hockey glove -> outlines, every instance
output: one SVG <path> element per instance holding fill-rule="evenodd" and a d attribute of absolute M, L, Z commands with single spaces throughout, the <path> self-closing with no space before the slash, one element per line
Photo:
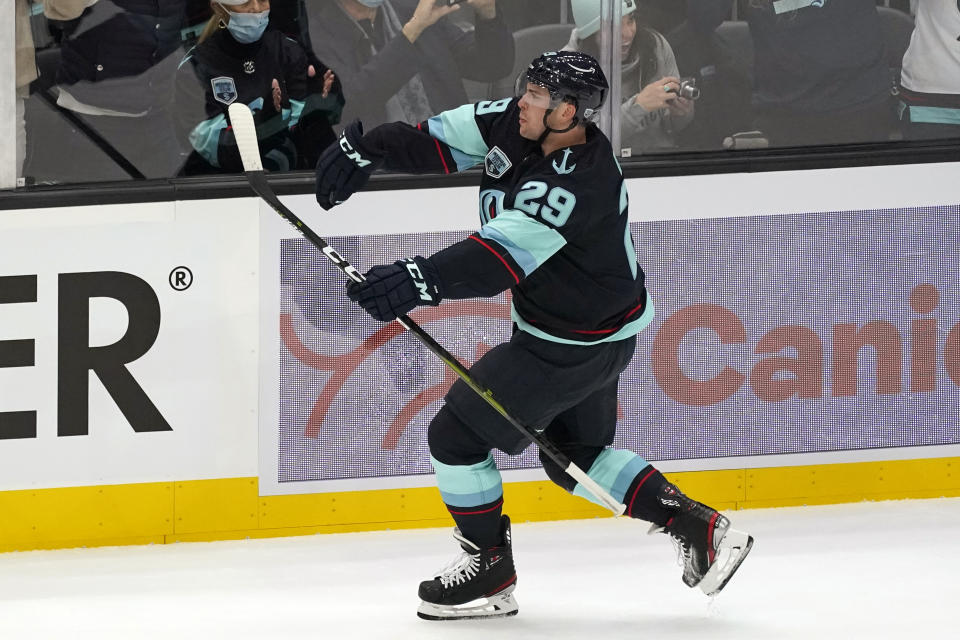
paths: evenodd
<path fill-rule="evenodd" d="M 351 195 L 365 186 L 370 176 L 382 162 L 382 158 L 364 148 L 362 141 L 363 134 L 362 125 L 359 120 L 354 120 L 343 131 L 337 143 L 329 146 L 321 155 L 316 168 L 316 198 L 321 207 L 328 210 L 348 199 Z"/>
<path fill-rule="evenodd" d="M 349 283 L 347 290 L 348 296 L 374 318 L 383 322 L 388 322 L 408 313 L 418 306 L 425 305 L 437 306 L 443 298 L 439 283 L 439 275 L 435 267 L 428 258 L 418 257 L 397 261 L 392 264 L 373 267 L 365 275 L 367 281 Z"/>

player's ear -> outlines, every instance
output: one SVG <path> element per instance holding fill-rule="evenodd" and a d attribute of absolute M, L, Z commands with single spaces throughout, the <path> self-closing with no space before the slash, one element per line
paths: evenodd
<path fill-rule="evenodd" d="M 561 104 L 563 104 L 563 109 L 561 113 L 562 117 L 566 120 L 571 120 L 575 117 L 577 109 L 576 105 L 569 102 L 565 101 Z"/>

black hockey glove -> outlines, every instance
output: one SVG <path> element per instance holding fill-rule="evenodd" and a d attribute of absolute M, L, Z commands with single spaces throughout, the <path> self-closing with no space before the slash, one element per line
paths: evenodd
<path fill-rule="evenodd" d="M 408 313 L 418 306 L 425 305 L 437 306 L 442 299 L 438 271 L 428 258 L 419 256 L 405 260 L 399 260 L 389 265 L 375 266 L 364 275 L 368 279 L 362 283 L 353 282 L 349 284 L 347 290 L 348 296 L 374 318 L 384 322 L 388 322 Z"/>
<path fill-rule="evenodd" d="M 363 132 L 360 120 L 354 120 L 344 130 L 336 144 L 329 145 L 321 155 L 316 168 L 316 198 L 321 207 L 328 210 L 348 199 L 351 195 L 365 186 L 371 175 L 379 166 L 384 159 L 364 147 L 362 142 Z"/>

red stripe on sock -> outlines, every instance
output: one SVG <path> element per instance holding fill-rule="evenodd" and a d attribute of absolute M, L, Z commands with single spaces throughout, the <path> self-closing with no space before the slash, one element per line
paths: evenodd
<path fill-rule="evenodd" d="M 488 509 L 476 511 L 455 511 L 448 506 L 448 510 L 451 514 L 458 515 L 477 515 L 490 512 L 495 510 L 501 507 L 503 503 L 502 498 L 498 503 Z"/>
<path fill-rule="evenodd" d="M 470 238 L 478 242 L 496 256 L 500 260 L 510 273 L 517 283 L 521 282 L 517 275 L 503 257 L 499 254 L 491 247 L 476 236 L 471 234 Z"/>
<path fill-rule="evenodd" d="M 631 497 L 629 507 L 626 514 L 630 517 L 632 517 L 632 510 L 635 499 L 641 487 L 646 481 L 656 470 L 655 468 L 649 471 L 640 481 Z"/>

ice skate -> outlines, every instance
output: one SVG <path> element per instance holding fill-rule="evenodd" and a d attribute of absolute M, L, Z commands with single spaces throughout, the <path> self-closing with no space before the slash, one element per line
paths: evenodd
<path fill-rule="evenodd" d="M 422 601 L 417 616 L 430 620 L 447 620 L 501 617 L 515 615 L 518 611 L 518 606 L 512 595 L 517 579 L 512 556 L 510 521 L 505 514 L 501 520 L 501 541 L 499 546 L 482 549 L 462 535 L 458 529 L 454 528 L 454 538 L 460 543 L 463 553 L 431 580 L 420 582 L 419 595 Z"/>
<path fill-rule="evenodd" d="M 746 533 L 730 527 L 730 522 L 726 517 L 709 507 L 688 498 L 673 486 L 668 484 L 663 489 L 659 497 L 663 505 L 676 508 L 676 513 L 664 527 L 652 527 L 650 533 L 661 532 L 670 535 L 677 548 L 683 567 L 683 582 L 690 587 L 699 587 L 706 595 L 713 596 L 720 592 L 731 578 L 752 548 L 753 538 Z"/>

